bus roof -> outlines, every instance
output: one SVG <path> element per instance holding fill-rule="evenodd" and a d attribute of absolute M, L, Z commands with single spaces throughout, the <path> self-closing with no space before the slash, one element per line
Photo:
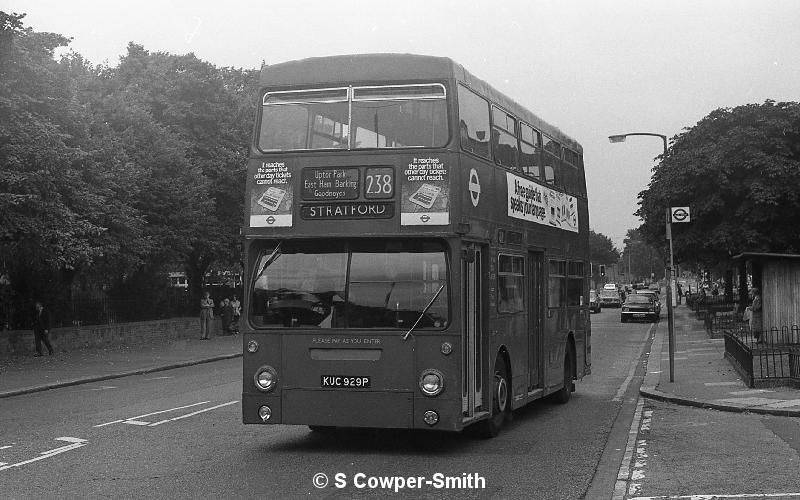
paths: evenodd
<path fill-rule="evenodd" d="M 582 147 L 577 141 L 543 120 L 512 99 L 470 73 L 462 66 L 449 58 L 423 55 L 383 53 L 384 54 L 359 54 L 318 57 L 262 66 L 260 82 L 263 87 L 286 87 L 312 83 L 324 85 L 349 84 L 353 82 L 375 83 L 393 81 L 454 79 L 465 84 L 470 88 L 571 149 L 582 154 Z"/>

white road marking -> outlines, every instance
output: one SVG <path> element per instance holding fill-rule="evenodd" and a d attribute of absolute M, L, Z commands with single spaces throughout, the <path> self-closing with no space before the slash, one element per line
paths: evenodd
<path fill-rule="evenodd" d="M 705 386 L 728 386 L 741 385 L 741 381 L 729 381 L 727 382 L 722 382 L 704 383 Z"/>
<path fill-rule="evenodd" d="M 714 499 L 721 500 L 731 500 L 740 498 L 747 499 L 771 498 L 790 499 L 800 499 L 800 493 L 757 493 L 749 494 L 745 493 L 743 494 L 700 494 L 677 496 L 662 496 L 640 497 L 632 497 L 628 500 L 710 500 Z"/>
<path fill-rule="evenodd" d="M 631 475 L 632 465 L 639 426 L 641 422 L 644 402 L 642 398 L 638 398 L 637 405 L 629 431 L 628 439 L 623 458 L 618 474 L 613 495 L 612 500 L 624 500 L 628 492 L 628 483 Z"/>
<path fill-rule="evenodd" d="M 121 423 L 127 424 L 143 426 L 145 426 L 149 424 L 149 422 L 147 422 L 135 420 L 127 419 L 129 420 L 125 420 Z"/>
<path fill-rule="evenodd" d="M 13 464 L 0 466 L 0 471 L 29 464 L 41 460 L 69 451 L 88 445 L 88 440 L 79 438 L 65 437 L 61 437 L 56 439 L 56 440 L 68 442 L 73 444 L 67 445 L 40 453 L 40 456 L 29 460 Z"/>
<path fill-rule="evenodd" d="M 13 447 L 13 445 L 7 445 L 3 446 L 0 446 L 0 450 L 7 449 Z"/>
<path fill-rule="evenodd" d="M 96 425 L 94 426 L 95 428 L 102 427 L 122 422 L 124 421 L 120 419 L 121 420 L 117 420 L 101 424 Z"/>
<path fill-rule="evenodd" d="M 169 412 L 209 403 L 211 401 L 205 401 L 201 402 L 192 404 L 169 409 L 145 414 L 120 420 L 117 420 L 97 425 L 93 427 L 101 427 L 117 423 L 129 421 L 135 421 L 139 419 L 153 415 Z M 148 425 L 145 422 L 144 425 Z"/>
<path fill-rule="evenodd" d="M 188 414 L 165 420 L 149 424 L 150 428 L 165 423 L 182 419 L 186 418 L 205 412 L 209 411 L 226 406 L 234 404 L 239 402 L 238 399 L 230 402 L 222 404 L 212 407 L 196 411 Z"/>

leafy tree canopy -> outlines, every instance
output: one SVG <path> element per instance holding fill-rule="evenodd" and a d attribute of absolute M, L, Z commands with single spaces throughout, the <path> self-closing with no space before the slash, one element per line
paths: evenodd
<path fill-rule="evenodd" d="M 127 175 L 124 159 L 117 153 L 113 139 L 85 105 L 84 97 L 78 90 L 78 82 L 90 78 L 92 69 L 79 59 L 53 60 L 54 49 L 69 44 L 69 39 L 57 34 L 37 33 L 22 26 L 23 15 L 0 13 L 0 166 L 0 244 L 6 262 L 11 261 L 20 272 L 36 267 L 69 270 L 88 265 L 120 248 L 124 241 L 138 237 L 141 226 L 132 207 L 126 204 L 122 196 L 127 188 L 117 174 Z"/>
<path fill-rule="evenodd" d="M 609 265 L 616 263 L 620 257 L 620 252 L 614 246 L 612 241 L 609 237 L 591 230 L 590 231 L 589 238 L 590 260 L 594 263 Z"/>
<path fill-rule="evenodd" d="M 666 206 L 689 206 L 691 210 L 691 223 L 672 224 L 675 262 L 694 263 L 711 266 L 743 251 L 800 252 L 800 233 L 797 229 L 797 218 L 800 213 L 800 104 L 795 102 L 768 102 L 715 110 L 695 125 L 675 137 L 665 157 L 661 157 L 648 188 L 640 193 L 638 214 L 644 221 L 641 229 L 645 238 L 655 246 L 663 242 Z"/>
<path fill-rule="evenodd" d="M 216 67 L 191 55 L 153 54 L 133 42 L 117 68 L 95 67 L 74 52 L 55 60 L 55 50 L 69 45 L 70 39 L 58 34 L 35 32 L 23 25 L 23 15 L 0 12 L 0 257 L 16 289 L 36 270 L 39 289 L 51 288 L 50 281 L 67 288 L 78 278 L 104 283 L 144 282 L 144 275 L 164 282 L 165 267 L 189 270 L 193 287 L 198 293 L 205 271 L 214 263 L 239 263 L 239 227 L 243 219 L 243 198 L 248 139 L 252 125 L 258 71 Z M 23 293 L 32 296 L 43 291 L 30 288 Z"/>
<path fill-rule="evenodd" d="M 623 263 L 626 269 L 629 269 L 630 276 L 629 281 L 640 281 L 652 278 L 658 280 L 664 277 L 666 265 L 665 254 L 662 250 L 664 246 L 664 234 L 661 235 L 661 239 L 660 246 L 656 247 L 647 243 L 639 229 L 630 229 L 627 233 L 624 243 Z"/>

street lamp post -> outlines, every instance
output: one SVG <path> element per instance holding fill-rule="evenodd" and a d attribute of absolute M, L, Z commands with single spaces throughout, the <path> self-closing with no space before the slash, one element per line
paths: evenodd
<path fill-rule="evenodd" d="M 668 242 L 669 250 L 669 264 L 667 268 L 667 289 L 668 333 L 669 355 L 669 364 L 670 382 L 674 382 L 674 354 L 675 350 L 674 329 L 673 298 L 672 292 L 673 288 L 673 271 L 674 267 L 673 256 L 673 250 L 671 228 L 670 204 L 667 201 L 666 208 L 666 238 Z M 628 136 L 652 136 L 661 138 L 663 142 L 664 159 L 666 158 L 668 147 L 667 139 L 666 135 L 644 132 L 610 135 L 608 138 L 611 143 L 617 143 L 624 142 Z"/>

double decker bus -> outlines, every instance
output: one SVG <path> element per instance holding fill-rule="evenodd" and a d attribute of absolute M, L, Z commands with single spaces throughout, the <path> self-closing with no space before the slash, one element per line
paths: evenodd
<path fill-rule="evenodd" d="M 448 58 L 402 54 L 365 54 L 314 58 L 263 67 L 259 105 L 247 173 L 244 234 L 245 274 L 242 414 L 244 424 L 302 424 L 316 430 L 337 427 L 401 428 L 458 431 L 470 426 L 488 436 L 496 435 L 513 410 L 547 395 L 562 403 L 569 399 L 576 380 L 591 372 L 591 334 L 588 305 L 588 213 L 581 145 Z"/>

